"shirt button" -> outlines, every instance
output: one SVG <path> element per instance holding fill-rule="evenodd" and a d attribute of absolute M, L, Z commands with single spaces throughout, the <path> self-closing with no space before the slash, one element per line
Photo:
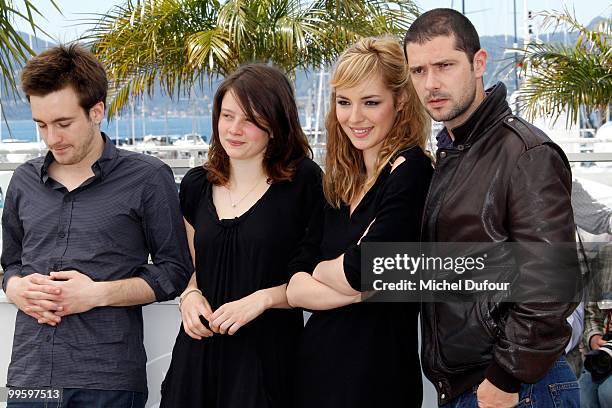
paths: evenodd
<path fill-rule="evenodd" d="M 443 393 L 442 395 L 441 393 L 441 399 L 445 399 L 446 397 L 447 396 Z"/>
<path fill-rule="evenodd" d="M 57 235 L 61 238 L 64 238 L 65 237 L 65 233 L 63 232 L 61 232 Z"/>
<path fill-rule="evenodd" d="M 438 385 L 441 389 L 443 385 L 442 382 L 438 382 Z"/>
<path fill-rule="evenodd" d="M 49 335 L 46 336 L 46 340 L 48 343 L 51 339 L 51 336 Z"/>
<path fill-rule="evenodd" d="M 71 202 L 72 200 L 72 198 L 67 196 L 65 197 L 64 198 L 64 202 L 67 203 Z"/>
<path fill-rule="evenodd" d="M 463 151 L 464 149 L 464 145 L 458 145 L 457 147 L 459 151 Z"/>
<path fill-rule="evenodd" d="M 445 153 L 447 152 L 441 152 L 440 155 L 441 158 L 445 158 L 447 154 Z"/>

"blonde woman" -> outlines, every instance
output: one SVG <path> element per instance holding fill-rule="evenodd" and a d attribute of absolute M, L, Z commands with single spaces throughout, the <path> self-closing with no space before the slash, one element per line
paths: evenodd
<path fill-rule="evenodd" d="M 313 314 L 307 323 L 299 351 L 295 405 L 299 407 L 394 407 L 421 406 L 422 388 L 417 347 L 417 304 L 360 303 L 360 254 L 362 242 L 413 242 L 419 240 L 421 218 L 432 171 L 431 161 L 423 150 L 429 130 L 429 121 L 412 87 L 399 42 L 391 38 L 367 38 L 359 41 L 344 52 L 337 63 L 331 81 L 331 108 L 326 118 L 327 140 L 327 154 L 323 188 L 328 205 L 324 213 L 318 264 L 311 273 L 301 272 L 294 275 L 289 283 L 287 295 L 290 305 L 312 310 Z"/>

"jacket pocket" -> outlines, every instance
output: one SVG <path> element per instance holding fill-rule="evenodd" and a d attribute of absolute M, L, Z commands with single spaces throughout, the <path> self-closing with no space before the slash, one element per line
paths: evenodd
<path fill-rule="evenodd" d="M 450 304 L 437 305 L 436 312 L 437 329 L 438 333 L 436 337 L 439 353 L 443 363 L 449 371 L 462 372 L 471 368 L 488 364 L 492 358 L 492 351 L 495 338 L 492 334 L 492 328 L 483 322 L 479 303 L 454 303 Z"/>
<path fill-rule="evenodd" d="M 499 337 L 501 332 L 500 319 L 499 315 L 501 311 L 499 303 L 491 302 L 481 301 L 478 302 L 475 314 L 480 324 L 487 333 L 493 342 L 496 342 Z"/>

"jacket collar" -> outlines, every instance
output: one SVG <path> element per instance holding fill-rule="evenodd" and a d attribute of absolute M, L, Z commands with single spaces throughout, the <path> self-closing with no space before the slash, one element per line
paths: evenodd
<path fill-rule="evenodd" d="M 485 91 L 487 95 L 478 107 L 464 123 L 452 129 L 455 145 L 466 144 L 471 144 L 484 134 L 487 129 L 502 118 L 512 113 L 506 101 L 507 90 L 505 85 L 501 82 L 498 83 Z"/>

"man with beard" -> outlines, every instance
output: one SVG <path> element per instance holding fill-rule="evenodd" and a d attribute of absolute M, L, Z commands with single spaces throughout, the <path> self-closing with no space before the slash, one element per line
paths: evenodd
<path fill-rule="evenodd" d="M 422 240 L 437 242 L 510 242 L 561 243 L 574 241 L 574 224 L 570 199 L 571 175 L 568 161 L 559 147 L 534 126 L 513 115 L 506 101 L 506 89 L 502 82 L 485 91 L 483 83 L 487 54 L 480 46 L 477 31 L 466 17 L 452 9 L 434 9 L 418 17 L 405 35 L 404 46 L 412 80 L 421 102 L 434 120 L 443 122 L 444 128 L 438 136 L 437 163 L 425 209 L 422 232 Z M 492 303 L 480 301 L 473 303 L 424 303 L 421 314 L 423 339 L 422 361 L 424 372 L 438 390 L 439 404 L 448 407 L 513 407 L 520 403 L 541 407 L 578 406 L 579 392 L 575 377 L 563 356 L 564 348 L 571 336 L 571 328 L 566 321 L 576 304 L 570 303 Z M 517 261 L 516 268 L 521 275 L 535 277 L 537 282 L 554 282 L 556 272 L 538 259 L 530 259 L 523 263 Z"/>
<path fill-rule="evenodd" d="M 147 395 L 141 304 L 175 298 L 184 289 L 193 269 L 190 258 L 173 175 L 169 167 L 155 158 L 118 149 L 99 128 L 104 116 L 108 83 L 103 66 L 90 52 L 76 45 L 52 47 L 29 61 L 21 74 L 21 86 L 31 105 L 32 116 L 49 150 L 46 156 L 30 160 L 15 170 L 7 192 L 2 220 L 3 241 L 1 263 L 4 270 L 3 289 L 18 309 L 8 381 L 8 387 L 55 391 L 41 395 L 56 397 L 55 390 L 63 390 L 60 407 L 144 407 Z M 44 407 L 46 402 L 20 400 L 9 402 L 8 407 Z"/>

